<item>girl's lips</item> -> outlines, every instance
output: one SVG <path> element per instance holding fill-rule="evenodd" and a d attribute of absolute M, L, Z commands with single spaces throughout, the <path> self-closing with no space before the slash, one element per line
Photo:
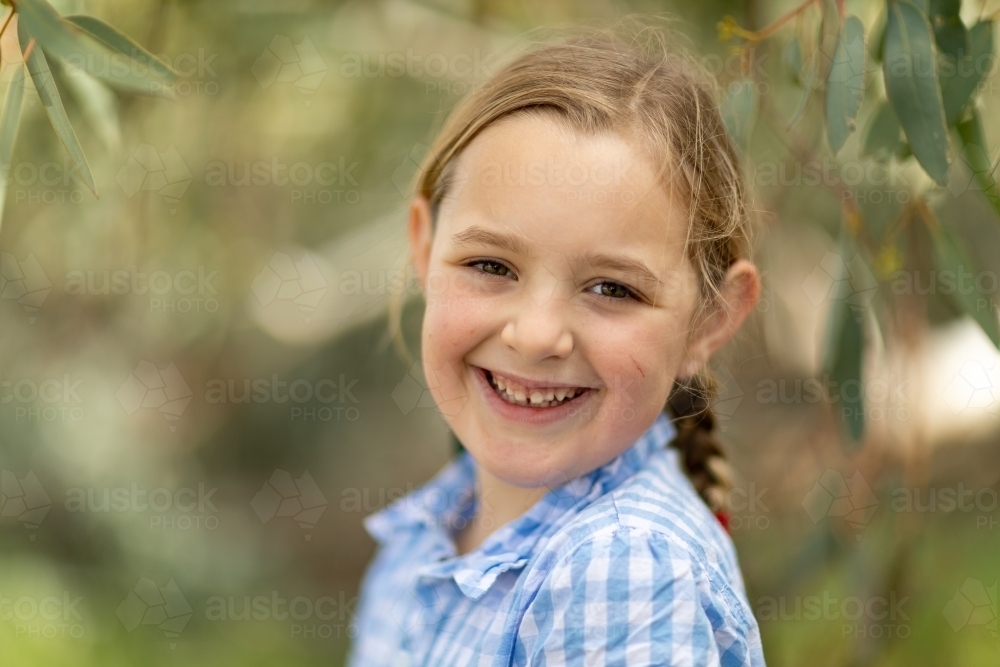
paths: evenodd
<path fill-rule="evenodd" d="M 523 406 L 508 402 L 500 397 L 487 378 L 487 371 L 481 367 L 471 366 L 484 400 L 496 413 L 507 420 L 530 424 L 548 424 L 574 416 L 581 410 L 584 404 L 591 400 L 595 390 L 588 389 L 572 399 L 558 405 L 550 407 L 541 407 Z"/>

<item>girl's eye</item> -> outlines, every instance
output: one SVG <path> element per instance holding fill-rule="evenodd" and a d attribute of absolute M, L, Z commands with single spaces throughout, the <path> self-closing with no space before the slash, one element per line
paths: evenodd
<path fill-rule="evenodd" d="M 590 291 L 598 290 L 594 293 L 609 300 L 619 301 L 623 301 L 627 299 L 636 299 L 636 295 L 628 288 L 621 284 L 609 281 L 604 281 L 593 286 Z"/>
<path fill-rule="evenodd" d="M 630 289 L 622 284 L 611 281 L 604 281 L 593 286 L 589 291 L 596 294 L 602 298 L 612 301 L 638 300 L 637 295 Z M 495 260 L 476 260 L 464 266 L 475 267 L 479 272 L 489 276 L 502 277 L 513 276 L 512 270 L 502 262 Z"/>
<path fill-rule="evenodd" d="M 513 272 L 504 264 L 498 261 L 492 260 L 478 260 L 465 265 L 472 267 L 479 267 L 480 272 L 490 275 L 501 277 L 507 276 Z"/>

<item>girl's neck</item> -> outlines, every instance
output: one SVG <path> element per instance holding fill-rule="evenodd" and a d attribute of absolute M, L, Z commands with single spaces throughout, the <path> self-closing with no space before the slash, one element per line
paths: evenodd
<path fill-rule="evenodd" d="M 455 544 L 458 555 L 463 555 L 477 549 L 484 540 L 501 527 L 517 518 L 529 509 L 549 491 L 548 487 L 520 487 L 509 484 L 487 472 L 480 465 L 477 469 L 476 492 L 478 501 L 475 514 L 468 524 L 455 534 Z"/>

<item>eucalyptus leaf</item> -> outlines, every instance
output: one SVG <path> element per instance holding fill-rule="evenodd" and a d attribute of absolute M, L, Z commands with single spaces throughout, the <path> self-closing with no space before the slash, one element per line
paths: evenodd
<path fill-rule="evenodd" d="M 4 103 L 0 123 L 0 226 L 2 223 L 7 187 L 12 177 L 10 173 L 12 158 L 18 131 L 24 88 L 25 70 L 24 65 L 17 67 L 10 81 Z"/>
<path fill-rule="evenodd" d="M 65 19 L 118 53 L 124 55 L 151 70 L 158 76 L 171 83 L 175 81 L 178 75 L 171 67 L 156 57 L 133 40 L 110 25 L 94 17 L 86 15 L 70 15 Z"/>
<path fill-rule="evenodd" d="M 960 286 L 952 292 L 951 297 L 962 310 L 974 318 L 996 347 L 1000 350 L 1000 324 L 990 294 L 978 293 L 976 289 L 965 289 Z M 982 272 L 958 244 L 950 232 L 943 224 L 933 225 L 935 257 L 939 271 L 949 271 L 954 276 L 968 275 L 977 276 Z"/>
<path fill-rule="evenodd" d="M 972 178 L 980 188 L 998 216 L 1000 216 L 1000 195 L 997 182 L 994 174 L 997 166 L 992 160 L 986 144 L 981 121 L 978 113 L 973 113 L 968 119 L 958 124 L 956 129 L 962 141 L 963 149 L 960 158 L 968 169 Z"/>
<path fill-rule="evenodd" d="M 968 41 L 966 28 L 960 17 L 961 0 L 929 0 L 928 17 L 934 29 L 935 41 L 941 53 L 946 54 L 957 60 L 964 54 L 968 52 Z"/>
<path fill-rule="evenodd" d="M 98 81 L 80 70 L 64 72 L 62 79 L 79 106 L 84 117 L 108 150 L 115 153 L 120 147 L 122 142 L 121 127 L 116 98 L 112 92 Z"/>
<path fill-rule="evenodd" d="M 840 14 L 835 0 L 820 0 L 821 10 L 821 19 L 816 53 L 817 57 L 816 64 L 816 76 L 819 82 L 826 82 L 833 65 L 841 26 Z"/>
<path fill-rule="evenodd" d="M 843 298 L 834 301 L 831 316 L 835 325 L 832 330 L 832 356 L 828 373 L 836 391 L 834 402 L 838 418 L 853 442 L 860 441 L 865 425 L 862 384 L 862 375 L 864 340 L 861 317 Z"/>
<path fill-rule="evenodd" d="M 838 416 L 852 442 L 859 441 L 863 433 L 864 421 L 862 361 L 864 352 L 864 319 L 869 316 L 871 302 L 878 289 L 877 279 L 854 245 L 846 238 L 841 245 L 840 254 L 828 253 L 821 263 L 822 272 L 835 280 L 835 290 L 830 295 L 833 302 L 825 334 L 824 365 L 836 389 L 836 395 L 832 396 Z"/>
<path fill-rule="evenodd" d="M 871 36 L 869 40 L 869 54 L 874 62 L 881 62 L 883 53 L 886 22 L 886 16 L 884 12 L 880 12 L 876 20 L 874 25 L 869 32 Z"/>
<path fill-rule="evenodd" d="M 75 165 L 85 185 L 97 196 L 94 179 L 82 148 L 70 123 L 50 69 L 42 50 L 33 40 L 24 23 L 18 20 L 18 36 L 20 44 L 26 55 L 25 59 L 29 73 L 53 127 Z"/>
<path fill-rule="evenodd" d="M 818 86 L 817 70 L 818 72 L 818 56 L 815 54 L 806 61 L 802 83 L 804 89 L 799 101 L 798 105 L 785 129 L 789 131 L 797 124 L 804 114 L 815 90 Z"/>
<path fill-rule="evenodd" d="M 864 26 L 857 16 L 851 15 L 846 18 L 838 38 L 838 43 L 833 62 L 827 81 L 825 97 L 828 138 L 831 148 L 835 154 L 839 152 L 850 134 L 856 130 L 856 118 L 863 99 L 865 83 L 866 57 Z"/>
<path fill-rule="evenodd" d="M 984 21 L 976 24 L 969 32 L 968 49 L 958 60 L 947 57 L 942 59 L 940 73 L 943 101 L 947 125 L 953 125 L 958 119 L 985 75 L 992 68 L 993 36 L 993 21 Z"/>
<path fill-rule="evenodd" d="M 944 109 L 936 71 L 931 27 L 923 13 L 915 6 L 905 1 L 889 0 L 883 61 L 883 69 L 887 96 L 895 111 L 914 155 L 927 174 L 936 182 L 943 185 L 947 182 L 949 166 L 948 143 Z"/>
<path fill-rule="evenodd" d="M 894 154 L 899 150 L 901 142 L 900 134 L 901 130 L 898 119 L 890 104 L 883 101 L 868 124 L 868 131 L 861 154 L 865 156 L 869 155 L 878 156 L 884 155 L 888 156 Z"/>
<path fill-rule="evenodd" d="M 70 67 L 81 68 L 89 74 L 114 86 L 137 93 L 152 95 L 169 95 L 169 85 L 163 76 L 155 76 L 151 70 L 138 71 L 129 59 L 108 49 L 98 42 L 81 34 L 67 22 L 63 20 L 52 6 L 44 0 L 17 0 L 18 26 L 23 26 L 37 41 L 41 48 Z"/>

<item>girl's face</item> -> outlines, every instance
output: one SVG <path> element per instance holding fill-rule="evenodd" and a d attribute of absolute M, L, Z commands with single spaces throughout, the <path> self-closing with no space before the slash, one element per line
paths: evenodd
<path fill-rule="evenodd" d="M 691 346 L 688 336 L 698 296 L 696 273 L 682 250 L 687 225 L 685 208 L 660 184 L 652 161 L 617 134 L 583 135 L 555 117 L 534 114 L 509 117 L 488 127 L 463 151 L 433 232 L 426 200 L 418 199 L 411 210 L 410 233 L 416 267 L 427 299 L 422 332 L 422 358 L 429 389 L 455 435 L 490 474 L 518 487 L 553 487 L 605 464 L 635 442 L 663 408 L 678 371 L 689 372 L 708 357 L 704 345 Z"/>

